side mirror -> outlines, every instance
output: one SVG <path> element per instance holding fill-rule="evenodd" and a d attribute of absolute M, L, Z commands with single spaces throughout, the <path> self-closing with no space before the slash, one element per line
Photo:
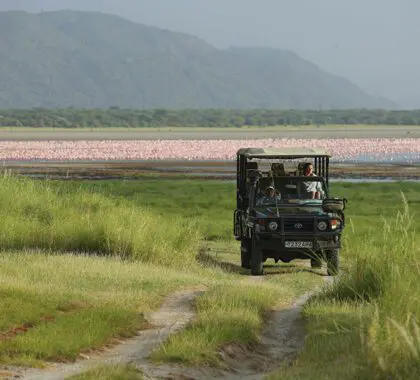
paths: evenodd
<path fill-rule="evenodd" d="M 348 202 L 347 198 L 327 198 L 329 199 L 324 199 L 322 204 L 323 210 L 323 211 L 328 212 L 341 212 L 345 210 L 347 202 Z"/>

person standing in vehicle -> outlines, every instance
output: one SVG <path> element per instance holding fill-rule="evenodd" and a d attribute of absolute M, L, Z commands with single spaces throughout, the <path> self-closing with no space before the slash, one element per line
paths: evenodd
<path fill-rule="evenodd" d="M 321 195 L 322 197 L 324 192 L 323 193 L 322 185 L 320 182 L 316 181 L 310 181 L 306 182 L 302 182 L 303 190 L 303 192 L 307 194 L 309 199 L 321 199 Z M 306 163 L 303 168 L 304 172 L 304 176 L 317 176 L 313 171 L 313 165 L 310 163 Z"/>

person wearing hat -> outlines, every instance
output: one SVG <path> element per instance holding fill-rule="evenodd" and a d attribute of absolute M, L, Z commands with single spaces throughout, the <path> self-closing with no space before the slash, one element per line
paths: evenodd
<path fill-rule="evenodd" d="M 264 195 L 257 201 L 257 205 L 261 205 L 275 202 L 282 199 L 279 193 L 275 190 L 274 186 L 270 185 L 264 190 Z"/>

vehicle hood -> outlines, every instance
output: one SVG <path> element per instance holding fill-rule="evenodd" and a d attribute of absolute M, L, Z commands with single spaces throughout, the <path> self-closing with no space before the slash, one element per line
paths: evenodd
<path fill-rule="evenodd" d="M 326 215 L 321 206 L 288 206 L 286 207 L 282 206 L 276 207 L 269 207 L 255 208 L 254 211 L 256 217 L 261 218 L 268 218 L 277 217 L 277 211 L 279 215 L 288 215 L 292 214 L 299 215 L 310 215 L 319 216 Z"/>

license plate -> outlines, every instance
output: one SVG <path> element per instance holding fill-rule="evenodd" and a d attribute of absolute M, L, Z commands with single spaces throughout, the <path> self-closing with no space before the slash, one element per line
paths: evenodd
<path fill-rule="evenodd" d="M 288 248 L 311 248 L 313 247 L 313 243 L 310 241 L 285 241 L 285 247 Z"/>

